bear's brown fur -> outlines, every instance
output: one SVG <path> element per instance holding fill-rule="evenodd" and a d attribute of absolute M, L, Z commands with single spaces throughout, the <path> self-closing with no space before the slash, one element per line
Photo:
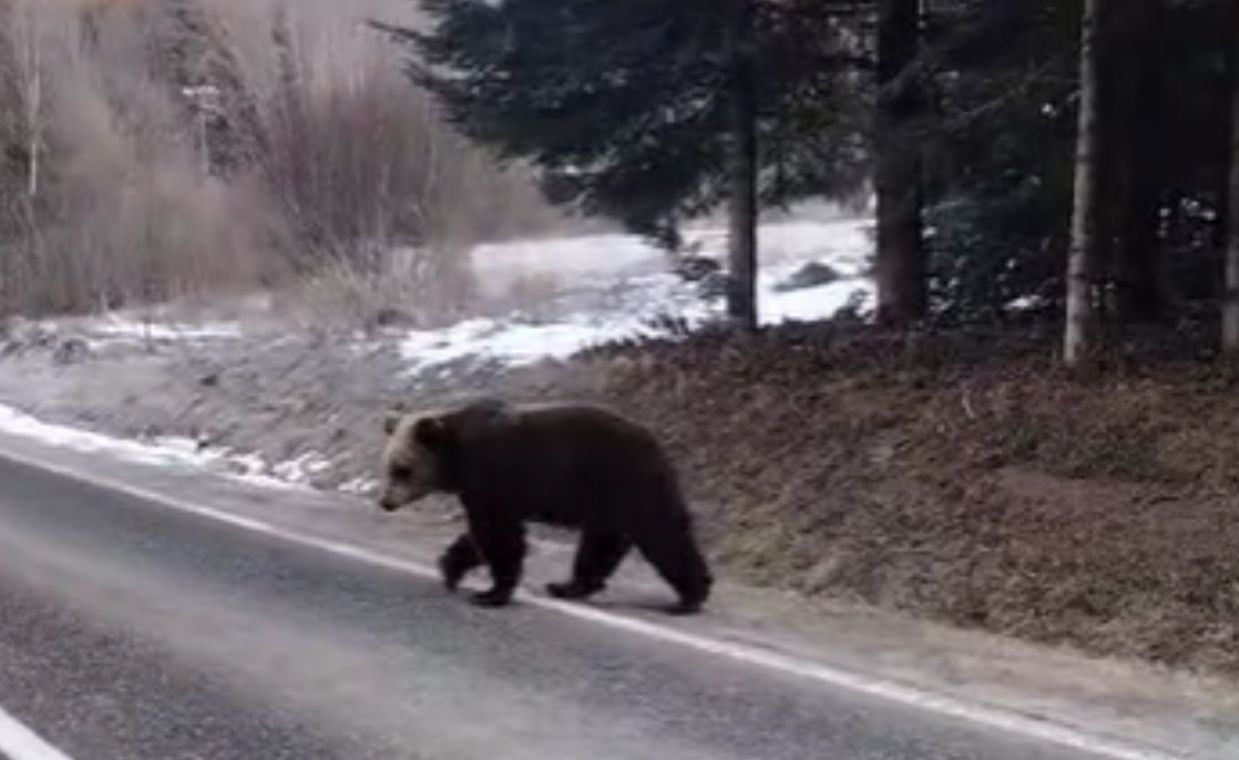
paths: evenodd
<path fill-rule="evenodd" d="M 443 553 L 439 563 L 445 584 L 452 590 L 468 572 L 484 563 L 490 568 L 494 587 L 473 597 L 480 605 L 499 606 L 508 603 L 520 579 L 525 551 L 525 524 L 531 521 L 581 530 L 571 580 L 547 585 L 549 593 L 559 598 L 584 598 L 601 591 L 630 548 L 635 546 L 679 595 L 678 612 L 696 612 L 709 596 L 713 578 L 694 538 L 692 522 L 673 466 L 651 432 L 609 410 L 582 404 L 519 406 L 486 399 L 439 414 L 397 416 L 388 419 L 389 440 L 384 456 L 385 485 L 380 504 L 389 512 L 434 492 L 455 494 L 465 509 L 469 529 Z"/>

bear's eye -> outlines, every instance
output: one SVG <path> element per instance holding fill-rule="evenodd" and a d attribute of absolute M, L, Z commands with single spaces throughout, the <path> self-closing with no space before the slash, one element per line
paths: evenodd
<path fill-rule="evenodd" d="M 406 465 L 395 465 L 390 470 L 390 475 L 393 479 L 400 480 L 410 480 L 413 474 L 412 468 Z"/>

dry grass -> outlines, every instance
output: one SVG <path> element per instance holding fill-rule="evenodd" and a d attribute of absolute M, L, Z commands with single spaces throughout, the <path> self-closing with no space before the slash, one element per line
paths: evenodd
<path fill-rule="evenodd" d="M 462 247 L 473 240 L 544 229 L 558 220 L 519 169 L 504 170 L 456 136 L 400 72 L 401 51 L 359 23 L 369 16 L 407 22 L 413 6 L 400 0 L 353 3 L 214 0 L 101 2 L 73 0 L 0 0 L 0 313 L 47 314 L 156 302 L 200 294 L 259 289 L 309 275 L 315 297 L 326 281 L 358 294 L 378 287 L 341 272 L 374 270 L 368 251 L 409 245 Z M 220 93 L 211 118 L 202 118 L 188 92 L 208 83 Z"/>
<path fill-rule="evenodd" d="M 1055 369 L 1051 341 L 1030 337 L 962 336 L 914 339 L 824 328 L 794 328 L 749 341 L 704 336 L 686 343 L 598 353 L 585 364 L 592 380 L 577 385 L 661 430 L 685 468 L 718 561 L 753 581 L 853 599 L 1034 640 L 1071 643 L 1092 651 L 1239 673 L 1239 412 L 1238 375 L 1188 360 L 1165 360 L 1144 373 L 1109 371 L 1082 380 Z"/>
<path fill-rule="evenodd" d="M 475 284 L 465 256 L 458 250 L 447 248 L 384 250 L 369 267 L 358 264 L 356 257 L 342 256 L 329 262 L 314 273 L 276 292 L 274 311 L 301 326 L 313 329 L 374 332 L 385 328 L 436 327 L 450 323 L 464 314 L 474 302 Z"/>

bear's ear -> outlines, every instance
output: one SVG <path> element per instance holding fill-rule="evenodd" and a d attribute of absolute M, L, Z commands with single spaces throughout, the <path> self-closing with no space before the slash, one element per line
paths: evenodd
<path fill-rule="evenodd" d="M 383 424 L 384 432 L 389 436 L 394 434 L 400 422 L 402 417 L 401 413 L 393 410 L 388 412 L 385 416 Z"/>
<path fill-rule="evenodd" d="M 450 442 L 451 432 L 447 422 L 441 417 L 426 417 L 419 420 L 415 425 L 413 431 L 414 440 L 419 444 L 431 449 L 440 449 Z"/>

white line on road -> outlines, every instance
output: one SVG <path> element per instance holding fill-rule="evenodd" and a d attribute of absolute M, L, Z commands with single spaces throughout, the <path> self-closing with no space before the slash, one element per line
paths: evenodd
<path fill-rule="evenodd" d="M 589 622 L 769 670 L 894 703 L 1096 756 L 1100 760 L 1191 760 L 1190 756 L 1101 736 L 1059 722 L 998 707 L 969 702 L 897 682 L 735 642 L 730 642 L 587 606 L 519 592 L 517 597 L 526 603 Z M 1 453 L 4 457 L 57 475 L 248 531 L 395 571 L 437 580 L 439 575 L 435 568 L 371 550 L 354 544 L 299 533 L 268 522 L 209 507 L 177 501 L 163 494 L 62 466 L 45 463 L 6 450 Z M 18 756 L 13 760 L 61 760 L 63 755 Z"/>
<path fill-rule="evenodd" d="M 11 760 L 71 760 L 68 756 L 44 740 L 0 707 L 0 755 Z"/>

